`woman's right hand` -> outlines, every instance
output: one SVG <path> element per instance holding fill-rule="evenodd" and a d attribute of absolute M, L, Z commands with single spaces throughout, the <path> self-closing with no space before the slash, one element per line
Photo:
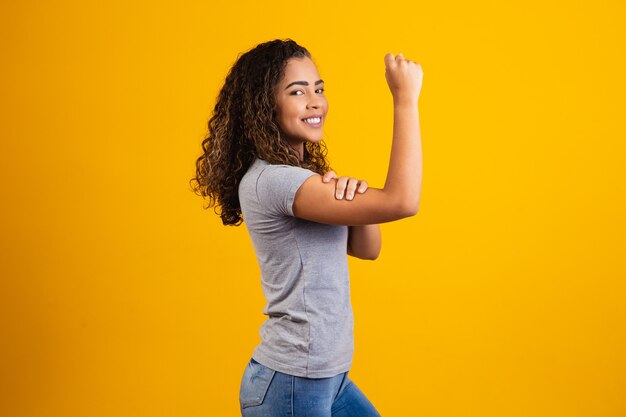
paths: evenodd
<path fill-rule="evenodd" d="M 386 69 L 385 75 L 388 85 L 395 101 L 407 101 L 411 103 L 416 103 L 420 95 L 422 84 L 423 72 L 420 64 L 404 58 L 401 52 L 395 58 L 391 53 L 387 53 L 384 58 Z"/>

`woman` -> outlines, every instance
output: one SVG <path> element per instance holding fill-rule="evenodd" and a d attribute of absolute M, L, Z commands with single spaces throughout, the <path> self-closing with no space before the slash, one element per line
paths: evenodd
<path fill-rule="evenodd" d="M 225 225 L 239 225 L 244 219 L 260 265 L 262 286 L 267 302 L 263 312 L 268 317 L 259 330 L 262 341 L 255 349 L 242 377 L 240 392 L 240 408 L 243 416 L 313 416 L 318 417 L 379 416 L 378 412 L 347 375 L 351 367 L 353 351 L 353 320 L 346 255 L 376 260 L 382 243 L 378 224 L 416 215 L 419 206 L 422 175 L 421 144 L 417 104 L 423 75 L 420 65 L 404 58 L 402 54 L 385 56 L 386 79 L 393 97 L 394 117 L 392 148 L 386 182 L 382 189 L 368 188 L 366 182 L 347 177 L 337 177 L 328 166 L 322 141 L 322 129 L 328 110 L 323 83 L 308 51 L 291 40 L 273 40 L 259 45 L 239 57 L 227 76 L 209 123 L 209 133 L 203 144 L 204 153 L 196 162 L 197 173 L 194 190 L 215 207 Z M 364 117 L 371 120 L 378 110 L 359 98 Z"/>

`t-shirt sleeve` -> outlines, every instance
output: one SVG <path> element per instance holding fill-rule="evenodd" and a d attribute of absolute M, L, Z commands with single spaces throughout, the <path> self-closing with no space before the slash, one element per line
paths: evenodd
<path fill-rule="evenodd" d="M 316 173 L 307 169 L 286 165 L 268 165 L 262 171 L 257 180 L 256 189 L 258 199 L 261 205 L 271 213 L 278 215 L 284 215 L 293 216 L 293 204 L 296 193 L 304 181 Z"/>

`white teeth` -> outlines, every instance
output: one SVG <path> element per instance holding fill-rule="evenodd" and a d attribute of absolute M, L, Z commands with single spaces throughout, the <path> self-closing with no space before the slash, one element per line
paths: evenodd
<path fill-rule="evenodd" d="M 312 124 L 316 124 L 321 122 L 321 118 L 319 117 L 316 117 L 312 118 L 304 119 L 304 122 L 307 123 Z"/>

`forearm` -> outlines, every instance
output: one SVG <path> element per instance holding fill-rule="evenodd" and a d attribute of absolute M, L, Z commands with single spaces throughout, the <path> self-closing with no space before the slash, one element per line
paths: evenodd
<path fill-rule="evenodd" d="M 394 101 L 394 119 L 392 143 L 388 171 L 383 189 L 371 188 L 367 192 L 350 202 L 335 198 L 333 184 L 326 184 L 314 175 L 304 182 L 295 195 L 293 206 L 293 212 L 296 217 L 321 223 L 355 226 L 378 224 L 396 220 L 415 215 L 419 209 L 422 178 L 422 154 L 418 107 L 418 101 L 421 89 L 423 74 L 420 64 L 406 59 L 400 54 L 394 56 L 389 52 L 385 57 L 385 76 Z"/>
<path fill-rule="evenodd" d="M 381 248 L 382 241 L 380 227 L 378 224 L 369 224 L 371 225 L 353 226 L 349 226 L 348 244 L 347 253 L 349 255 L 363 259 L 375 260 L 379 255 Z"/>
<path fill-rule="evenodd" d="M 419 207 L 422 179 L 422 153 L 418 106 L 416 101 L 397 99 L 394 103 L 394 127 L 391 153 L 387 177 L 385 182 L 384 191 L 389 194 L 389 197 L 409 213 L 415 214 Z"/>

